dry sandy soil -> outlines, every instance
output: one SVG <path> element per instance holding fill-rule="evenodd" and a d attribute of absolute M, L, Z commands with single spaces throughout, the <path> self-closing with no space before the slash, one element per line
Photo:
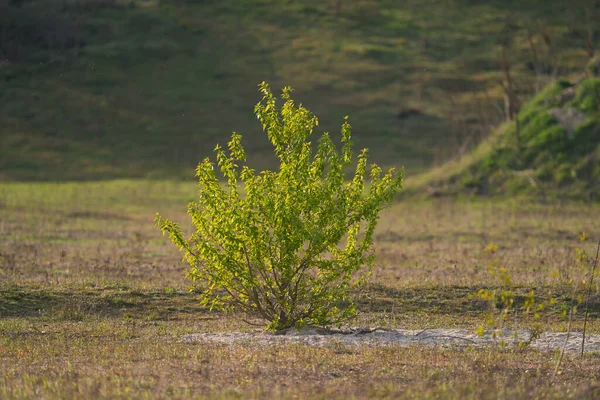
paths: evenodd
<path fill-rule="evenodd" d="M 311 327 L 299 331 L 292 329 L 279 334 L 271 334 L 263 331 L 249 332 L 205 333 L 189 334 L 183 337 L 183 342 L 208 342 L 228 344 L 269 345 L 294 342 L 317 346 L 338 343 L 349 345 L 365 346 L 386 345 L 405 345 L 424 344 L 429 345 L 488 346 L 521 345 L 543 350 L 554 350 L 563 348 L 567 351 L 581 351 L 582 332 L 545 332 L 536 337 L 529 331 L 521 330 L 517 331 L 505 330 L 487 331 L 482 337 L 473 331 L 462 329 L 433 329 L 417 330 L 387 329 L 364 329 L 330 330 Z M 600 334 L 587 334 L 585 340 L 585 351 L 600 351 Z"/>

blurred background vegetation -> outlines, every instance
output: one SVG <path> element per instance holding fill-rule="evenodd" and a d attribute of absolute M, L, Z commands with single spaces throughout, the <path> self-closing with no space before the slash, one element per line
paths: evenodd
<path fill-rule="evenodd" d="M 409 176 L 460 158 L 491 138 L 496 128 L 520 113 L 523 105 L 556 78 L 580 83 L 587 63 L 595 56 L 600 36 L 600 0 L 241 0 L 225 2 L 218 0 L 0 0 L 0 180 L 81 180 L 132 177 L 156 178 L 191 177 L 193 168 L 219 143 L 225 143 L 233 130 L 242 134 L 251 166 L 258 168 L 273 167 L 272 150 L 253 113 L 253 105 L 260 99 L 256 85 L 265 79 L 276 89 L 288 84 L 296 89 L 294 96 L 320 118 L 322 130 L 338 133 L 344 115 L 350 115 L 357 147 L 368 147 L 375 162 L 390 166 L 405 166 Z M 492 154 L 479 170 L 455 175 L 464 187 L 488 188 L 480 175 L 493 175 L 492 166 L 532 169 L 531 151 L 521 158 L 506 150 L 507 160 Z M 578 147 L 577 157 L 589 157 L 600 140 L 595 118 L 586 129 L 584 150 Z M 510 146 L 540 146 L 533 124 L 523 124 L 525 139 Z M 548 164 L 525 182 L 549 175 L 560 186 L 569 170 L 556 179 Z M 584 109 L 597 116 L 598 101 Z M 563 164 L 573 165 L 580 161 L 566 157 Z M 558 119 L 542 122 L 542 129 Z M 547 112 L 549 107 L 527 108 Z M 586 166 L 590 178 L 596 173 Z M 546 91 L 556 97 L 561 91 Z"/>

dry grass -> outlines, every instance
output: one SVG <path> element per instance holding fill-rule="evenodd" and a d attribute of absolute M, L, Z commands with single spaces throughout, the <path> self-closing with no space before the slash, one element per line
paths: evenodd
<path fill-rule="evenodd" d="M 582 360 L 568 353 L 557 381 L 550 381 L 557 355 L 525 349 L 430 347 L 368 347 L 281 345 L 262 348 L 241 343 L 233 346 L 204 343 L 183 343 L 180 338 L 187 333 L 210 331 L 240 331 L 250 329 L 238 317 L 202 309 L 184 277 L 180 256 L 151 223 L 156 210 L 186 223 L 185 203 L 194 197 L 194 185 L 121 181 L 117 182 L 69 184 L 0 184 L 0 398 L 230 398 L 234 397 L 317 398 L 598 398 L 600 392 L 599 354 L 589 353 Z M 593 243 L 577 241 L 582 230 L 592 238 L 600 236 L 599 206 L 581 204 L 522 204 L 517 201 L 466 201 L 434 200 L 418 203 L 414 201 L 395 204 L 383 215 L 376 238 L 379 268 L 375 269 L 371 284 L 355 294 L 361 313 L 355 325 L 413 329 L 441 327 L 477 328 L 486 316 L 487 304 L 470 296 L 481 288 L 497 288 L 498 282 L 488 273 L 488 266 L 504 266 L 512 274 L 518 303 L 531 288 L 543 293 L 552 290 L 559 300 L 558 310 L 544 314 L 541 322 L 523 314 L 519 319 L 522 328 L 536 323 L 548 330 L 565 330 L 567 323 L 559 310 L 569 305 L 570 292 L 560 283 L 573 274 L 575 245 L 592 252 Z M 599 332 L 600 301 L 597 287 L 592 295 L 588 332 Z M 582 329 L 582 314 L 575 314 L 574 329 Z M 494 253 L 483 251 L 490 242 L 499 246 Z"/>

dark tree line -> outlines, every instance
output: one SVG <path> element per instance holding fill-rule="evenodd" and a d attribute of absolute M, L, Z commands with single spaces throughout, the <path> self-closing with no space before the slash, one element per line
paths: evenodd
<path fill-rule="evenodd" d="M 119 6 L 118 0 L 0 0 L 0 61 L 10 62 L 26 60 L 32 56 L 41 52 L 61 53 L 67 50 L 78 50 L 84 43 L 84 33 L 82 24 L 77 20 L 80 12 L 94 9 Z"/>

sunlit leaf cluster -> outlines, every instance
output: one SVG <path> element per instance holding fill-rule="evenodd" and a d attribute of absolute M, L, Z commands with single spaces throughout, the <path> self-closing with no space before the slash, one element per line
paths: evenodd
<path fill-rule="evenodd" d="M 341 151 L 337 149 L 329 134 L 323 133 L 316 147 L 308 140 L 319 121 L 311 112 L 291 99 L 291 88 L 287 87 L 282 90 L 283 104 L 280 108 L 268 85 L 263 82 L 260 86 L 263 100 L 255 106 L 255 113 L 274 148 L 280 164 L 278 171 L 267 170 L 258 172 L 243 164 L 246 158 L 241 135 L 234 133 L 226 148 L 215 147 L 216 164 L 206 158 L 198 166 L 196 172 L 199 183 L 199 200 L 189 205 L 188 211 L 196 231 L 187 239 L 177 224 L 160 216 L 156 219 L 157 224 L 185 254 L 184 258 L 191 265 L 187 275 L 193 280 L 204 284 L 203 301 L 207 306 L 231 309 L 238 309 L 268 321 L 269 328 L 276 330 L 308 324 L 323 325 L 341 323 L 355 314 L 355 308 L 348 296 L 349 289 L 363 282 L 369 274 L 373 261 L 373 234 L 381 211 L 401 187 L 403 174 L 392 169 L 385 173 L 376 165 L 367 165 L 367 149 L 362 150 L 353 166 L 351 127 L 346 118 L 341 129 Z M 217 175 L 217 169 L 222 175 L 222 181 Z"/>

